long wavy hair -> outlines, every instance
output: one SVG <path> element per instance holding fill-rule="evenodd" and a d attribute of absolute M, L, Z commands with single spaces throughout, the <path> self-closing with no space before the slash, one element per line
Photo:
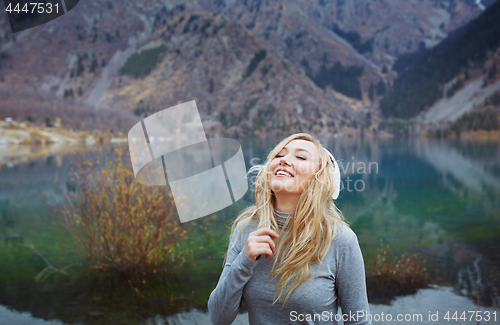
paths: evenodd
<path fill-rule="evenodd" d="M 311 265 L 317 262 L 321 263 L 329 249 L 331 243 L 336 237 L 339 224 L 346 224 L 342 212 L 337 208 L 332 199 L 332 195 L 335 189 L 335 180 L 333 163 L 318 139 L 306 133 L 298 133 L 290 136 L 280 142 L 269 154 L 264 164 L 251 167 L 247 174 L 258 173 L 255 179 L 255 204 L 243 210 L 233 223 L 231 231 L 231 237 L 233 235 L 238 222 L 243 221 L 238 237 L 242 230 L 253 218 L 258 221 L 258 229 L 265 227 L 272 229 L 280 235 L 279 239 L 275 239 L 276 251 L 272 271 L 269 277 L 276 276 L 280 278 L 275 288 L 275 299 L 274 304 L 281 300 L 285 304 L 293 291 L 306 281 L 312 279 Z M 308 186 L 298 198 L 295 208 L 288 217 L 283 228 L 289 231 L 282 231 L 278 226 L 274 209 L 276 197 L 270 188 L 269 181 L 271 174 L 270 163 L 283 148 L 290 142 L 299 139 L 309 141 L 316 145 L 320 160 L 320 167 Z M 285 290 L 290 285 L 289 289 Z"/>

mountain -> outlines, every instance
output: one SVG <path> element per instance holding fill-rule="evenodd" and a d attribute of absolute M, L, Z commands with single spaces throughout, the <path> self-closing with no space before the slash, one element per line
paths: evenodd
<path fill-rule="evenodd" d="M 259 38 L 265 40 L 283 56 L 298 64 L 304 58 L 314 63 L 313 69 L 319 68 L 325 51 L 330 59 L 337 60 L 345 64 L 360 64 L 373 67 L 392 62 L 397 55 L 418 49 L 421 42 L 434 46 L 449 33 L 477 16 L 481 11 L 474 1 L 387 1 L 354 0 L 284 1 L 247 0 L 239 1 L 203 0 L 192 0 L 191 6 L 199 6 L 206 10 L 230 17 L 254 32 Z M 368 60 L 364 57 L 358 54 L 366 54 Z"/>
<path fill-rule="evenodd" d="M 63 123 L 78 126 L 87 115 L 86 129 L 91 121 L 101 128 L 111 127 L 126 131 L 141 117 L 181 102 L 196 99 L 208 135 L 253 136 L 280 136 L 303 130 L 320 135 L 354 135 L 361 128 L 380 121 L 376 102 L 370 101 L 370 85 L 380 84 L 383 88 L 396 75 L 388 70 L 397 54 L 417 48 L 421 42 L 438 41 L 440 37 L 476 16 L 480 11 L 474 2 L 464 0 L 395 2 L 387 1 L 274 1 L 211 1 L 207 0 L 110 2 L 99 0 L 91 2 L 80 2 L 77 8 L 54 21 L 16 34 L 10 32 L 8 22 L 4 16 L 0 17 L 0 93 L 7 100 L 0 102 L 0 115 L 5 116 L 17 114 L 18 118 L 38 121 L 63 115 Z M 42 116 L 36 116 L 36 106 L 43 102 Z M 119 122 L 105 123 L 111 116 L 119 117 Z M 367 132 L 373 132 L 373 126 Z"/>
<path fill-rule="evenodd" d="M 109 4 L 85 2 L 79 8 L 55 21 L 21 33 L 2 47 L 2 89 L 7 92 L 16 89 L 31 89 L 35 100 L 42 94 L 52 93 L 57 98 L 66 98 L 68 105 L 84 104 L 101 109 L 121 109 L 144 116 L 178 103 L 196 99 L 207 133 L 213 135 L 255 136 L 259 135 L 280 136 L 306 129 L 317 134 L 336 133 L 346 129 L 348 124 L 335 100 L 328 100 L 322 91 L 307 76 L 276 54 L 244 27 L 222 16 L 199 10 L 189 10 L 181 6 L 170 9 L 158 5 L 155 15 L 146 16 L 136 4 L 127 3 Z M 104 19 L 104 12 L 117 17 L 127 17 L 127 19 Z"/>
<path fill-rule="evenodd" d="M 363 69 L 358 88 L 363 92 L 364 106 L 369 105 L 368 96 L 370 84 L 394 79 L 395 75 L 384 73 L 395 61 L 398 55 L 417 50 L 423 45 L 429 47 L 434 45 L 446 37 L 448 33 L 463 25 L 480 14 L 481 10 L 475 1 L 430 1 L 424 0 L 406 1 L 336 0 L 330 1 L 324 0 L 314 1 L 298 0 L 293 2 L 280 0 L 276 1 L 254 0 L 234 1 L 212 0 L 192 0 L 189 4 L 194 7 L 198 7 L 230 17 L 254 32 L 256 36 L 270 45 L 277 53 L 286 58 L 296 66 L 302 68 L 313 79 L 339 63 L 346 67 L 355 66 Z M 333 88 L 350 97 L 360 99 L 356 91 L 347 92 L 333 84 Z M 345 69 L 337 71 L 345 74 Z"/>
<path fill-rule="evenodd" d="M 210 134 L 217 134 L 241 136 L 279 136 L 302 130 L 312 130 L 317 133 L 334 133 L 340 131 L 344 125 L 339 106 L 326 99 L 322 90 L 315 86 L 308 77 L 274 52 L 242 26 L 222 16 L 198 10 L 182 10 L 180 14 L 178 9 L 173 12 L 165 10 L 163 14 L 157 15 L 154 31 L 148 38 L 146 45 L 140 48 L 158 48 L 164 45 L 165 51 L 152 72 L 143 78 L 139 78 L 125 74 L 118 78 L 106 92 L 105 105 L 113 105 L 146 113 L 150 113 L 181 102 L 196 99 L 206 130 Z M 88 97 L 99 101 L 96 95 Z"/>
<path fill-rule="evenodd" d="M 487 83 L 498 80 L 497 69 L 500 62 L 498 53 L 500 48 L 500 2 L 497 1 L 484 11 L 481 15 L 465 26 L 456 31 L 438 45 L 431 49 L 425 50 L 418 54 L 410 65 L 405 69 L 401 66 L 401 73 L 394 82 L 392 90 L 381 102 L 381 110 L 385 116 L 406 118 L 414 116 L 434 105 L 439 98 L 452 97 L 457 90 L 468 87 L 473 94 L 481 88 L 485 88 Z M 459 105 L 454 105 L 457 112 L 450 111 L 443 115 L 454 121 L 466 111 L 460 109 Z M 493 93 L 486 92 L 482 100 Z M 456 103 L 463 103 L 463 98 Z M 430 116 L 439 117 L 431 113 Z M 493 92 L 499 89 L 492 89 Z"/>

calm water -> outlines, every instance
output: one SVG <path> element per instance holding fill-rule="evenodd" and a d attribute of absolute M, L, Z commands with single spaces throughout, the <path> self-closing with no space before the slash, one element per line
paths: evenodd
<path fill-rule="evenodd" d="M 455 287 L 456 293 L 468 296 L 484 305 L 500 305 L 500 144 L 411 139 L 407 140 L 350 140 L 326 139 L 322 142 L 333 152 L 341 166 L 344 189 L 336 202 L 357 235 L 368 267 L 374 262 L 376 250 L 381 244 L 388 245 L 389 256 L 416 253 L 425 258 L 435 284 Z M 227 225 L 251 200 L 251 190 L 242 200 L 220 212 L 206 233 L 191 234 L 202 247 L 197 253 L 196 262 L 181 268 L 173 266 L 170 271 L 152 279 L 138 276 L 137 281 L 130 282 L 114 277 L 93 277 L 82 271 L 84 261 L 75 255 L 72 241 L 49 212 L 41 194 L 45 193 L 49 199 L 57 199 L 59 187 L 71 190 L 73 185 L 68 177 L 77 154 L 54 156 L 9 166 L 4 162 L 0 170 L 0 304 L 21 312 L 30 312 L 33 316 L 68 323 L 101 324 L 142 323 L 149 319 L 165 317 L 194 307 L 205 308 L 208 297 L 220 275 L 228 230 Z M 241 142 L 248 168 L 253 164 L 264 161 L 267 154 L 279 141 L 242 139 Z M 33 280 L 47 266 L 47 262 L 58 268 L 73 264 L 67 275 L 52 273 L 41 283 Z M 86 157 L 95 161 L 100 157 L 97 168 L 107 159 L 111 159 L 113 146 L 96 147 L 95 152 L 84 153 Z M 26 246 L 32 244 L 35 250 Z"/>

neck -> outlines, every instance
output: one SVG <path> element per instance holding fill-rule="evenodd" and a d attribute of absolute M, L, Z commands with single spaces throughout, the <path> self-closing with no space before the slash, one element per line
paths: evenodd
<path fill-rule="evenodd" d="M 276 198 L 275 203 L 275 209 L 281 212 L 293 212 L 295 208 L 297 201 L 297 197 L 294 197 L 277 195 L 274 197 Z"/>

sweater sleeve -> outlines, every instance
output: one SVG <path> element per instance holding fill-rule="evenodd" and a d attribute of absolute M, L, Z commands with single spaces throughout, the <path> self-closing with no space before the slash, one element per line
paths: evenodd
<path fill-rule="evenodd" d="M 241 227 L 241 221 L 237 225 L 231 238 L 228 250 L 226 262 L 216 287 L 210 295 L 208 302 L 208 309 L 212 323 L 219 325 L 231 324 L 237 316 L 240 306 L 244 286 L 249 280 L 252 274 L 253 269 L 258 262 L 250 259 L 246 254 L 244 250 L 244 246 L 249 235 L 242 230 L 238 240 L 235 239 Z"/>
<path fill-rule="evenodd" d="M 347 226 L 344 226 L 341 241 L 343 245 L 339 245 L 338 256 L 338 260 L 336 279 L 336 284 L 339 300 L 342 310 L 344 324 L 371 324 L 368 314 L 370 314 L 366 288 L 365 268 L 362 254 L 356 234 Z"/>

